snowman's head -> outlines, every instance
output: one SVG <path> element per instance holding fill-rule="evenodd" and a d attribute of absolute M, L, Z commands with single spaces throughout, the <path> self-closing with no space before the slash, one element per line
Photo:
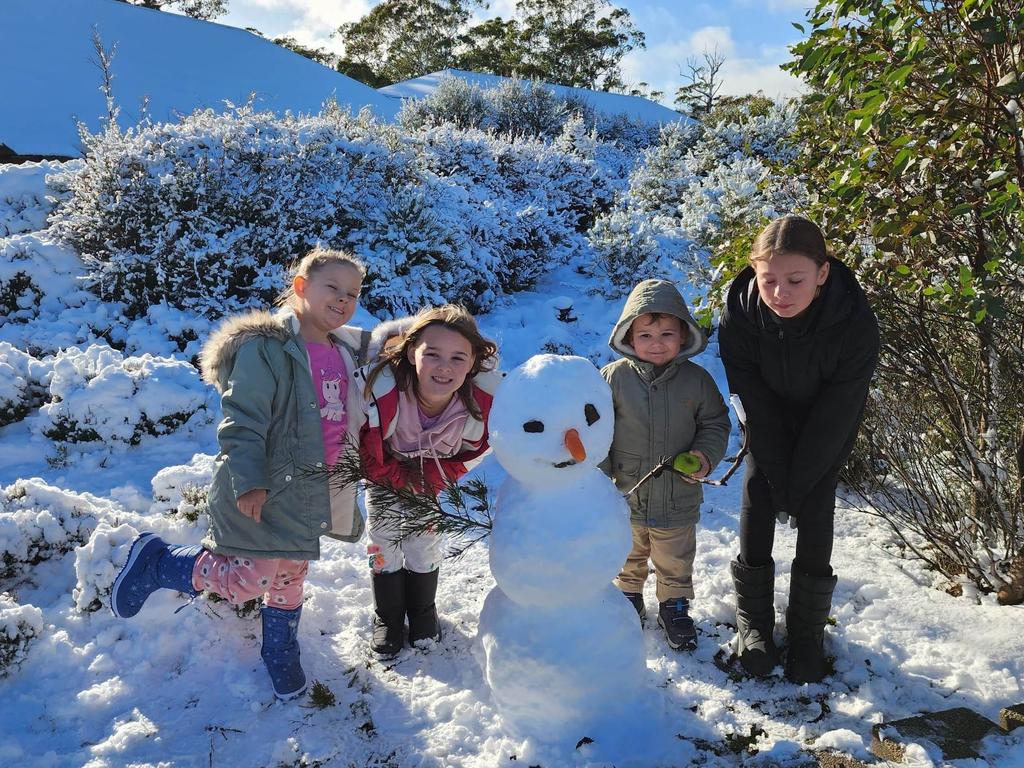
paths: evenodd
<path fill-rule="evenodd" d="M 500 462 L 513 478 L 525 484 L 560 484 L 573 481 L 582 471 L 589 471 L 607 456 L 612 441 L 614 420 L 611 391 L 593 364 L 586 358 L 545 354 L 532 357 L 505 378 L 495 396 L 489 421 L 491 443 Z"/>

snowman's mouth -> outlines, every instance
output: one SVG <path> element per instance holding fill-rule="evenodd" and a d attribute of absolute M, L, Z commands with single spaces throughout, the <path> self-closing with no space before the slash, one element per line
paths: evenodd
<path fill-rule="evenodd" d="M 555 463 L 552 465 L 556 468 L 563 468 L 575 465 L 578 463 L 574 460 L 570 459 L 570 460 L 562 462 Z"/>

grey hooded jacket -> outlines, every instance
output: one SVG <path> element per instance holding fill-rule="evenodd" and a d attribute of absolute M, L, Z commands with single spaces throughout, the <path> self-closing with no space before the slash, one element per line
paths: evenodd
<path fill-rule="evenodd" d="M 213 334 L 201 352 L 202 375 L 221 395 L 223 418 L 218 428 L 219 453 L 209 496 L 211 527 L 202 544 L 213 552 L 262 558 L 318 559 L 321 534 L 353 542 L 361 536 L 364 524 L 355 502 L 355 487 L 330 488 L 326 474 L 315 472 L 325 465 L 320 409 L 310 373 L 308 352 L 298 330 L 298 319 L 289 308 L 276 313 L 254 312 L 226 320 Z M 330 333 L 351 375 L 363 361 L 370 333 L 345 326 Z M 354 447 L 364 418 L 359 388 L 350 382 L 346 407 L 349 442 Z M 258 523 L 239 512 L 235 499 L 253 489 L 266 489 L 267 497 Z"/>
<path fill-rule="evenodd" d="M 614 436 L 608 460 L 602 465 L 622 492 L 628 491 L 664 457 L 695 449 L 704 452 L 713 467 L 723 458 L 731 426 L 727 407 L 711 375 L 689 359 L 706 349 L 707 337 L 693 319 L 674 284 L 664 280 L 645 280 L 632 289 L 608 343 L 623 358 L 604 367 L 601 372 L 612 389 L 615 414 Z M 632 523 L 657 528 L 670 528 L 692 525 L 697 522 L 703 495 L 701 485 L 686 482 L 676 472 L 669 470 L 647 482 L 628 498 Z M 633 348 L 625 342 L 626 334 L 635 318 L 648 313 L 670 314 L 680 318 L 688 333 L 682 349 L 675 359 L 658 371 L 653 364 L 638 359 Z"/>

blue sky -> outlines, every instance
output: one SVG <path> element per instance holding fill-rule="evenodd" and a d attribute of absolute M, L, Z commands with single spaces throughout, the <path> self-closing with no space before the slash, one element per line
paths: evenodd
<path fill-rule="evenodd" d="M 698 57 L 703 50 L 717 47 L 727 60 L 722 70 L 723 94 L 742 94 L 760 90 L 771 97 L 799 93 L 800 83 L 778 68 L 789 57 L 787 47 L 799 39 L 801 35 L 791 24 L 803 20 L 805 9 L 813 5 L 813 0 L 720 0 L 716 2 L 693 2 L 686 0 L 671 2 L 620 1 L 613 4 L 629 9 L 636 25 L 647 35 L 647 50 L 631 52 L 622 64 L 628 82 L 647 82 L 652 88 L 665 91 L 668 103 L 682 79 L 678 73 L 690 57 Z M 229 0 L 230 13 L 217 21 L 234 26 L 254 26 L 268 36 L 290 35 L 303 42 L 339 51 L 338 43 L 329 36 L 342 23 L 360 18 L 376 3 L 369 0 Z M 484 16 L 512 16 L 515 0 L 493 0 Z"/>

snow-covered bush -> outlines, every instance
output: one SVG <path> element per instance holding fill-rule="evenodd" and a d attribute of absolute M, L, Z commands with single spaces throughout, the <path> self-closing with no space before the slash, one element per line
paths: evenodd
<path fill-rule="evenodd" d="M 689 243 L 683 236 L 673 236 L 672 225 L 633 211 L 617 209 L 598 219 L 589 234 L 592 253 L 587 266 L 588 272 L 599 279 L 595 289 L 602 294 L 613 298 L 643 279 L 662 277 L 666 269 L 673 261 L 680 260 Z"/>
<path fill-rule="evenodd" d="M 76 160 L 65 163 L 49 161 L 11 165 L 0 165 L 0 238 L 16 234 L 40 230 L 45 227 L 47 217 L 56 201 L 52 197 L 59 191 L 48 189 L 46 179 L 48 174 L 79 166 L 81 161 Z"/>
<path fill-rule="evenodd" d="M 34 639 L 42 633 L 44 624 L 41 610 L 31 605 L 19 605 L 10 593 L 0 593 L 0 678 L 8 676 L 24 662 L 29 646 Z"/>
<path fill-rule="evenodd" d="M 122 524 L 115 527 L 105 521 L 101 521 L 86 542 L 75 550 L 76 584 L 72 593 L 76 608 L 82 612 L 94 612 L 101 609 L 108 600 L 114 580 L 126 561 L 132 543 L 140 533 L 132 525 Z"/>
<path fill-rule="evenodd" d="M 329 107 L 321 115 L 281 118 L 243 108 L 223 115 L 200 110 L 176 124 L 148 125 L 121 134 L 115 128 L 86 138 L 88 154 L 81 168 L 55 179 L 72 193 L 51 217 L 51 233 L 84 255 L 87 285 L 105 300 L 122 302 L 126 316 L 136 319 L 163 305 L 212 318 L 247 305 L 268 302 L 283 285 L 284 267 L 313 243 L 352 250 L 368 264 L 362 300 L 369 310 L 386 314 L 409 313 L 427 302 L 458 301 L 483 310 L 503 291 L 528 286 L 546 264 L 575 253 L 584 243 L 579 234 L 610 201 L 617 182 L 597 165 L 594 140 L 587 140 L 578 120 L 565 123 L 563 134 L 548 142 L 446 127 L 410 133 Z M 107 333 L 110 344 L 129 344 L 130 331 L 112 327 Z"/>
<path fill-rule="evenodd" d="M 639 152 L 655 144 L 658 140 L 659 125 L 630 118 L 623 114 L 606 115 L 601 113 L 583 96 L 562 97 L 541 81 L 506 80 L 492 87 L 484 87 L 455 76 L 443 76 L 432 93 L 422 99 L 406 100 L 398 118 L 399 122 L 408 132 L 447 125 L 460 129 L 478 129 L 489 132 L 554 140 L 570 120 L 579 119 L 607 145 L 616 146 L 635 159 Z"/>
<path fill-rule="evenodd" d="M 152 478 L 151 484 L 154 503 L 150 508 L 150 513 L 182 518 L 190 522 L 195 522 L 208 512 L 208 491 L 215 467 L 215 456 L 204 454 L 195 454 L 188 464 L 165 467 Z"/>
<path fill-rule="evenodd" d="M 672 261 L 707 293 L 724 249 L 741 253 L 768 220 L 800 208 L 807 196 L 801 181 L 771 172 L 792 160 L 794 149 L 785 141 L 795 127 L 795 108 L 789 104 L 778 104 L 765 115 L 747 115 L 742 123 L 707 126 L 697 136 L 693 128 L 679 124 L 663 127 L 657 146 L 648 149 L 631 175 L 628 190 L 619 194 L 613 209 L 597 221 L 589 236 L 594 258 L 582 268 L 607 280 L 607 295 L 626 292 L 640 278 L 656 274 L 658 262 Z"/>
<path fill-rule="evenodd" d="M 55 356 L 49 387 L 50 402 L 42 407 L 35 428 L 38 432 L 57 443 L 102 442 L 108 446 L 116 444 L 136 445 L 144 435 L 162 435 L 174 431 L 194 418 L 208 421 L 210 417 L 207 408 L 209 392 L 193 366 L 181 360 L 148 356 L 124 357 L 120 351 L 107 346 L 93 345 L 85 349 L 71 348 Z"/>
<path fill-rule="evenodd" d="M 37 478 L 18 481 L 0 490 L 0 578 L 9 578 L 18 574 L 24 567 L 66 554 L 87 540 L 101 516 L 116 514 L 118 508 L 111 502 L 86 494 L 78 494 L 48 485 Z"/>
<path fill-rule="evenodd" d="M 44 313 L 56 314 L 70 307 L 81 306 L 89 295 L 78 282 L 84 271 L 81 260 L 74 251 L 57 245 L 45 232 L 11 236 L 0 240 L 0 327 L 10 324 L 26 323 Z"/>
<path fill-rule="evenodd" d="M 16 348 L 5 342 L 0 342 L 0 427 L 19 420 L 43 403 L 51 366 Z"/>
<path fill-rule="evenodd" d="M 447 182 L 453 206 L 457 204 L 469 245 L 476 249 L 475 258 L 485 264 L 501 292 L 526 289 L 551 263 L 568 260 L 586 245 L 580 232 L 588 228 L 596 213 L 608 205 L 613 197 L 613 181 L 595 161 L 593 143 L 579 136 L 581 124 L 577 121 L 568 123 L 562 137 L 550 144 L 533 138 L 509 141 L 477 131 L 458 131 L 449 126 L 426 130 L 415 137 L 421 163 L 433 174 Z M 480 289 L 487 292 L 492 288 L 484 283 Z"/>

